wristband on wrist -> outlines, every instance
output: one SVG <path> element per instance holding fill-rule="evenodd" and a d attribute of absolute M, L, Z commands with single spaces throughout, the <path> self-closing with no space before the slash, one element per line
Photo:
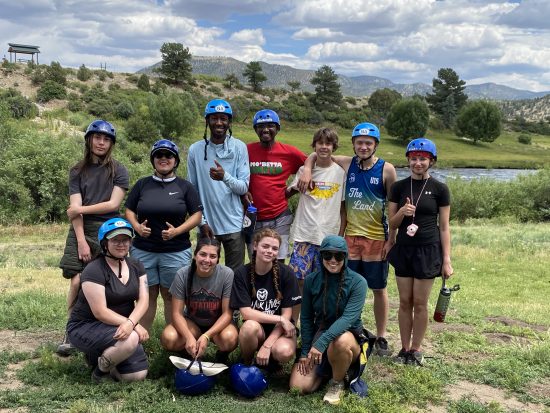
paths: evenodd
<path fill-rule="evenodd" d="M 208 343 L 210 341 L 210 337 L 205 333 L 203 333 L 202 336 L 203 336 L 207 339 Z"/>

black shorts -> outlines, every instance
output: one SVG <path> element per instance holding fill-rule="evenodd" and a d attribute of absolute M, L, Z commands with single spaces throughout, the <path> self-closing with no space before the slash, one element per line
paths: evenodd
<path fill-rule="evenodd" d="M 420 279 L 432 279 L 441 275 L 442 267 L 442 252 L 440 243 L 424 245 L 417 246 L 396 244 L 392 248 L 389 253 L 387 258 L 390 263 L 395 269 L 395 275 L 399 277 L 406 277 Z"/>
<path fill-rule="evenodd" d="M 67 332 L 69 340 L 77 349 L 85 353 L 88 360 L 94 364 L 97 363 L 97 358 L 100 357 L 104 350 L 116 344 L 117 340 L 113 338 L 118 326 L 108 325 L 99 321 L 78 321 L 76 322 L 69 322 L 67 326 Z M 148 369 L 148 362 L 147 357 L 141 344 L 139 344 L 133 354 L 125 360 L 115 366 L 120 374 L 134 373 Z"/>

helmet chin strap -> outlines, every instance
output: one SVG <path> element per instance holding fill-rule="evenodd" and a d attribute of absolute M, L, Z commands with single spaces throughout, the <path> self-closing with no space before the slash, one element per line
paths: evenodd
<path fill-rule="evenodd" d="M 122 277 L 122 263 L 125 259 L 125 257 L 121 258 L 116 257 L 111 254 L 108 249 L 107 247 L 106 250 L 104 252 L 104 256 L 112 259 L 118 261 L 118 278 L 121 279 Z"/>
<path fill-rule="evenodd" d="M 363 166 L 363 162 L 368 161 L 375 155 L 377 147 L 377 144 L 376 146 L 372 153 L 367 158 L 363 159 L 362 159 L 358 157 L 360 169 L 360 171 L 364 171 Z M 357 156 L 357 154 L 354 149 L 354 152 Z"/>

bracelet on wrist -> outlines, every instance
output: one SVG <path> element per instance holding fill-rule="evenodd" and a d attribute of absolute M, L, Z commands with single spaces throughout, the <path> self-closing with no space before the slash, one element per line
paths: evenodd
<path fill-rule="evenodd" d="M 209 343 L 210 341 L 210 337 L 206 334 L 204 333 L 200 336 L 204 336 L 207 340 Z"/>
<path fill-rule="evenodd" d="M 127 318 L 127 322 L 128 320 L 132 325 L 133 328 L 135 328 L 136 324 L 129 318 Z"/>
<path fill-rule="evenodd" d="M 271 350 L 272 346 L 267 346 L 264 344 L 262 344 L 262 347 L 267 348 L 265 349 Z"/>

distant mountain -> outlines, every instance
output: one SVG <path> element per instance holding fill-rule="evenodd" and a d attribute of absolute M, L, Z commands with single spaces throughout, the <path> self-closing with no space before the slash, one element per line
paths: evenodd
<path fill-rule="evenodd" d="M 411 96 L 415 94 L 424 95 L 432 91 L 432 86 L 424 83 L 400 84 L 384 78 L 372 76 L 358 76 L 350 77 L 338 74 L 343 94 L 349 96 L 368 96 L 378 89 L 385 88 L 393 89 L 405 96 Z M 247 82 L 242 74 L 248 64 L 230 57 L 219 57 L 193 56 L 191 61 L 193 73 L 198 74 L 213 75 L 222 78 L 229 74 L 234 73 L 243 84 Z M 287 81 L 300 81 L 301 89 L 307 91 L 313 91 L 314 87 L 310 82 L 316 71 L 299 69 L 284 65 L 272 64 L 260 62 L 262 69 L 268 80 L 263 84 L 267 87 L 279 87 L 288 88 Z M 466 85 L 466 92 L 471 99 L 509 100 L 532 99 L 550 94 L 550 92 L 534 92 L 517 89 L 493 83 L 486 83 L 477 85 Z M 142 69 L 137 73 L 152 73 L 153 69 L 159 66 L 160 62 L 152 66 Z"/>

